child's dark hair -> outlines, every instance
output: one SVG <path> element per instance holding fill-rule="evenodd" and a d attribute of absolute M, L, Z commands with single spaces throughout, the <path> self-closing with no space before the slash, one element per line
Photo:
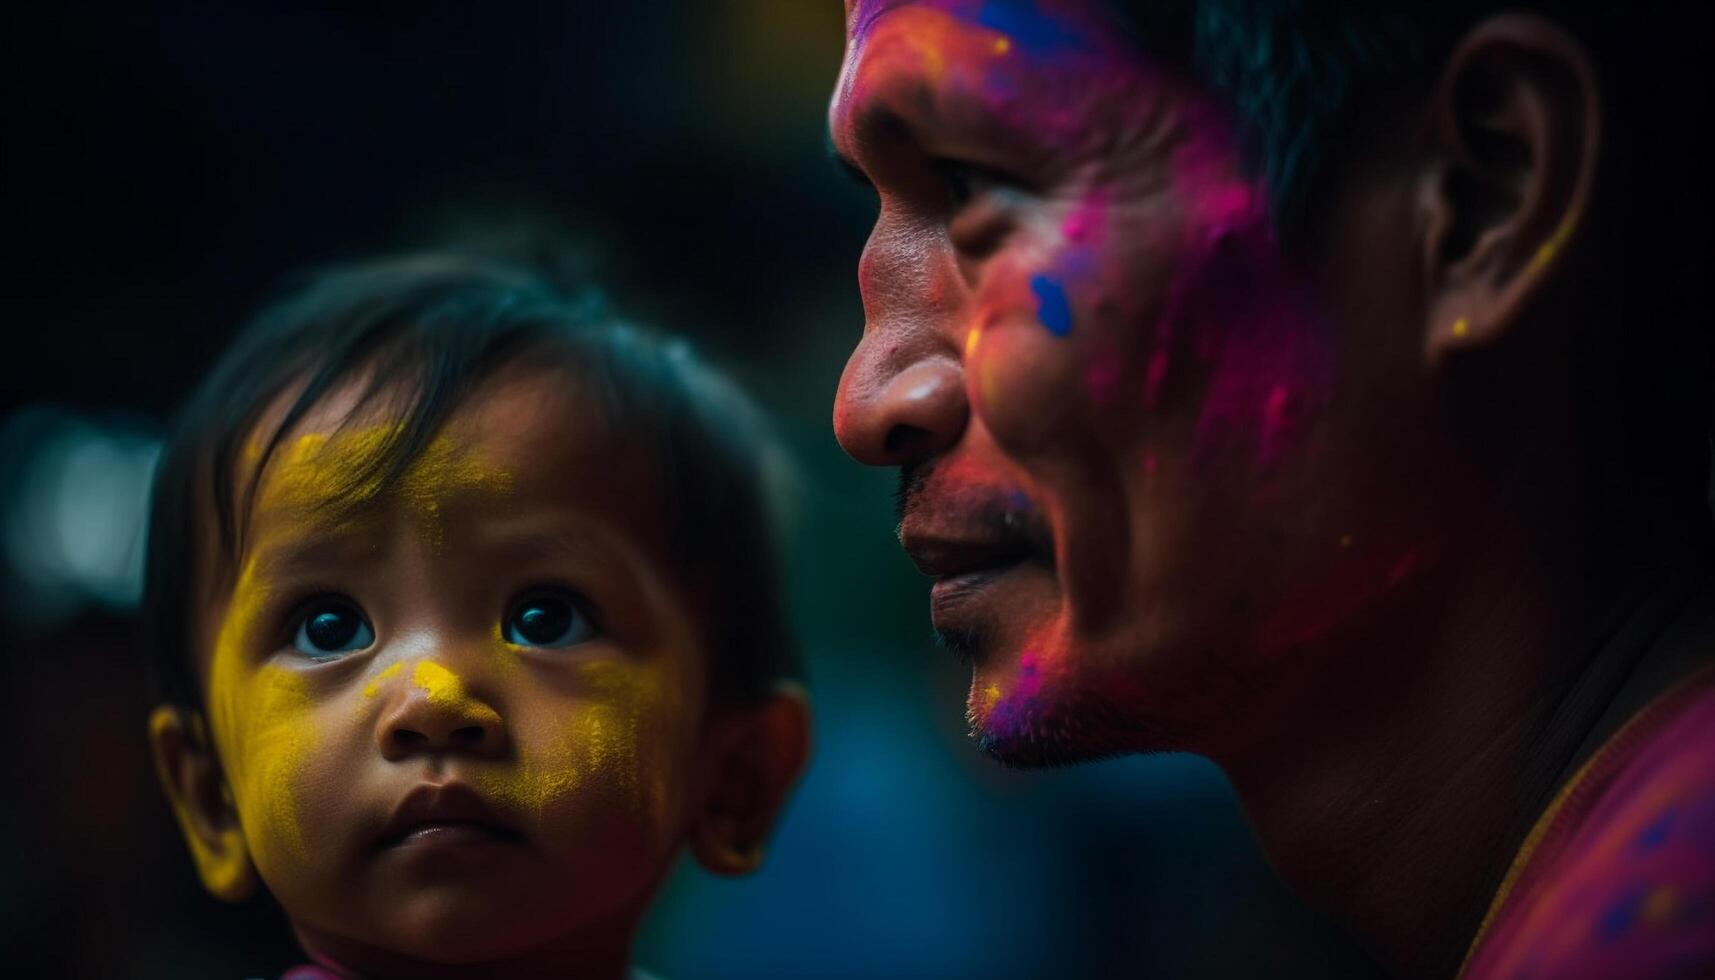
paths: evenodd
<path fill-rule="evenodd" d="M 257 479 L 283 436 L 332 389 L 362 377 L 367 398 L 386 396 L 398 416 L 396 434 L 346 486 L 367 493 L 402 476 L 474 387 L 504 367 L 538 364 L 568 373 L 638 445 L 653 445 L 676 560 L 708 594 L 698 605 L 711 656 L 711 696 L 722 702 L 748 703 L 764 698 L 778 680 L 799 677 L 798 658 L 785 604 L 777 548 L 776 493 L 782 462 L 761 416 L 740 390 L 697 360 L 683 342 L 659 338 L 615 319 L 591 289 L 575 296 L 533 269 L 481 256 L 444 251 L 392 257 L 317 271 L 255 316 L 180 412 L 156 472 L 147 540 L 143 641 L 156 701 L 193 706 L 202 703 L 194 670 L 194 609 L 199 583 L 224 582 L 236 569 Z M 286 415 L 262 437 L 260 458 L 243 460 L 253 478 L 238 482 L 241 448 L 271 406 L 286 404 Z M 202 524 L 212 508 L 214 540 Z"/>

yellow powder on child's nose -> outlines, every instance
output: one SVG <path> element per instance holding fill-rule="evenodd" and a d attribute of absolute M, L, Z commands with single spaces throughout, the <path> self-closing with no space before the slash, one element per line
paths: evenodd
<path fill-rule="evenodd" d="M 453 713 L 463 722 L 487 725 L 498 729 L 503 723 L 498 713 L 486 703 L 470 694 L 459 676 L 441 665 L 432 661 L 425 660 L 417 663 L 412 673 L 412 684 L 424 692 L 431 704 Z"/>
<path fill-rule="evenodd" d="M 434 662 L 425 660 L 416 664 L 412 676 L 412 683 L 425 692 L 430 702 L 442 707 L 458 707 L 468 697 L 461 679 L 449 670 Z"/>
<path fill-rule="evenodd" d="M 383 670 L 363 688 L 363 694 L 364 698 L 373 698 L 378 692 L 383 683 L 400 673 L 403 665 L 396 662 Z"/>

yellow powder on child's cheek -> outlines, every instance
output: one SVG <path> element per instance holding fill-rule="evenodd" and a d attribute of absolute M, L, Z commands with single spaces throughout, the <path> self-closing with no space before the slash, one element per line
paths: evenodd
<path fill-rule="evenodd" d="M 285 668 L 266 664 L 251 670 L 254 657 L 247 647 L 269 590 L 258 580 L 253 560 L 241 572 L 216 640 L 210 675 L 211 721 L 224 768 L 235 798 L 245 839 L 258 863 L 267 866 L 276 842 L 288 850 L 293 860 L 307 860 L 310 854 L 301 829 L 294 787 L 318 742 L 319 729 L 312 716 L 312 702 L 304 676 Z"/>
<path fill-rule="evenodd" d="M 242 715 L 235 704 L 242 693 L 238 678 L 245 659 L 243 640 L 252 627 L 266 594 L 256 577 L 256 565 L 252 559 L 240 572 L 216 636 L 211 662 L 210 685 L 210 721 L 224 759 L 227 755 L 226 737 L 234 734 L 234 720 Z"/>
<path fill-rule="evenodd" d="M 519 808 L 539 814 L 580 793 L 615 794 L 626 809 L 645 819 L 660 809 L 661 779 L 653 779 L 646 791 L 641 778 L 646 747 L 641 744 L 645 726 L 660 711 L 660 698 L 651 681 L 638 677 L 636 668 L 608 662 L 592 662 L 581 667 L 585 695 L 590 699 L 571 708 L 564 721 L 555 720 L 553 732 L 540 739 L 524 739 L 526 749 L 517 768 L 507 773 L 491 773 L 478 777 L 480 790 Z"/>
<path fill-rule="evenodd" d="M 307 861 L 311 856 L 302 829 L 296 787 L 303 777 L 305 763 L 313 755 L 319 740 L 319 727 L 315 724 L 307 682 L 302 675 L 280 666 L 264 666 L 255 677 L 249 707 L 245 790 L 239 794 L 241 818 L 253 851 L 263 852 L 275 840 L 287 847 L 293 860 Z M 267 828 L 265 835 L 250 830 L 258 826 Z"/>

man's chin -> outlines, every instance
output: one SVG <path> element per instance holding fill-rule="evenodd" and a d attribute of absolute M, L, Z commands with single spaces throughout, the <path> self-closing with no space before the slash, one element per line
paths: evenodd
<path fill-rule="evenodd" d="M 1099 683 L 1062 663 L 1053 666 L 1032 653 L 1023 653 L 1009 669 L 991 648 L 975 656 L 966 712 L 970 735 L 984 753 L 1007 767 L 1026 769 L 1064 766 L 1141 752 L 1174 751 L 1186 746 L 1182 733 L 1140 710 L 1115 702 L 1108 693 L 1117 686 Z M 948 637 L 942 643 L 955 647 Z"/>
<path fill-rule="evenodd" d="M 1096 725 L 1090 712 L 1075 704 L 1060 704 L 1039 696 L 1023 699 L 1003 699 L 984 708 L 979 705 L 988 698 L 974 687 L 970 708 L 967 713 L 971 736 L 981 751 L 1007 767 L 1025 769 L 1059 767 L 1125 754 L 1131 748 L 1114 739 L 1105 725 Z"/>

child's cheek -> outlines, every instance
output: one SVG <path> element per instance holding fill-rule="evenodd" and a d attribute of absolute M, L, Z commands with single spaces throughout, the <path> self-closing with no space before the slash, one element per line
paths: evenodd
<path fill-rule="evenodd" d="M 265 666 L 253 677 L 247 749 L 246 784 L 240 795 L 242 820 L 258 867 L 265 869 L 283 860 L 297 865 L 310 860 L 310 851 L 301 818 L 303 802 L 299 797 L 308 762 L 315 754 L 321 737 L 317 723 L 304 676 L 278 666 Z"/>
<path fill-rule="evenodd" d="M 304 801 L 300 798 L 306 771 L 320 744 L 321 725 L 317 724 L 306 679 L 300 674 L 276 665 L 265 665 L 243 679 L 215 674 L 216 731 L 223 732 L 221 755 L 226 764 L 228 779 L 251 856 L 266 881 L 272 869 L 304 865 L 311 855 L 301 815 Z"/>
<path fill-rule="evenodd" d="M 679 769 L 673 757 L 682 738 L 677 735 L 684 708 L 668 677 L 649 667 L 600 660 L 580 667 L 582 697 L 570 706 L 560 702 L 514 721 L 520 759 L 515 769 L 477 772 L 471 776 L 480 792 L 525 813 L 532 822 L 567 845 L 593 849 L 629 841 L 654 848 L 671 830 L 678 802 Z"/>
<path fill-rule="evenodd" d="M 310 854 L 301 823 L 297 785 L 318 744 L 320 728 L 314 723 L 312 699 L 304 676 L 269 663 L 251 671 L 245 643 L 252 636 L 267 592 L 256 580 L 254 566 L 246 566 L 235 589 L 233 600 L 216 640 L 210 679 L 211 726 L 252 858 L 266 876 L 268 868 L 286 862 L 302 863 Z"/>

